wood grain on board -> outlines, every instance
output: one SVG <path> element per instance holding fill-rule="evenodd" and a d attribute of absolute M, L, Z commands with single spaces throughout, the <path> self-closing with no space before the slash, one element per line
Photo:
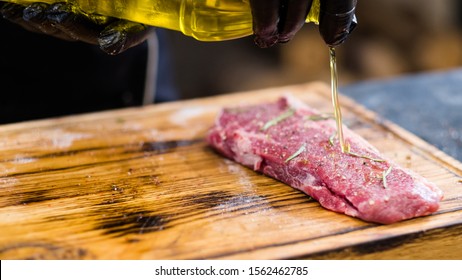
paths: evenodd
<path fill-rule="evenodd" d="M 283 94 L 291 94 L 324 112 L 332 112 L 329 87 L 322 83 L 311 83 L 148 106 L 0 126 L 0 259 L 299 259 L 462 259 L 462 164 L 403 129 L 378 117 L 349 99 L 340 97 L 346 125 L 365 138 L 391 159 L 433 181 L 444 191 L 445 197 L 438 212 L 432 215 L 388 225 L 374 224 L 323 209 L 316 201 L 284 184 L 227 160 L 210 149 L 203 139 L 222 106 L 256 103 L 274 100 Z"/>

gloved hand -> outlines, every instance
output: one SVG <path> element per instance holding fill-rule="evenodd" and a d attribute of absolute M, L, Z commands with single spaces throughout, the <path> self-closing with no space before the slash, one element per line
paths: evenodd
<path fill-rule="evenodd" d="M 253 18 L 253 25 L 256 44 L 261 47 L 269 47 L 277 43 L 284 43 L 291 40 L 304 24 L 313 0 L 250 0 L 250 4 Z M 356 25 L 356 19 L 354 14 L 354 10 L 356 6 L 357 0 L 320 0 L 321 7 L 319 29 L 322 37 L 328 46 L 335 46 L 341 44 L 348 36 L 352 32 Z"/>
<path fill-rule="evenodd" d="M 142 24 L 103 16 L 86 14 L 76 6 L 70 3 L 62 2 L 51 4 L 36 2 L 26 6 L 0 1 L 0 14 L 6 19 L 17 24 L 30 31 L 47 34 L 64 40 L 73 41 L 80 41 L 92 44 L 99 45 L 102 50 L 107 53 L 113 55 L 119 54 L 132 47 L 144 42 L 153 28 Z"/>
<path fill-rule="evenodd" d="M 328 46 L 334 46 L 339 45 L 345 41 L 350 34 L 356 27 L 357 23 L 355 15 L 355 11 L 357 0 L 321 0 L 321 8 L 319 22 L 319 30 L 322 37 Z"/>

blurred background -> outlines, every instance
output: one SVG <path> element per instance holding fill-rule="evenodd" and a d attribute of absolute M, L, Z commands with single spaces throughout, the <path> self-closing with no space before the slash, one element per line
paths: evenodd
<path fill-rule="evenodd" d="M 462 66 L 462 0 L 376 0 L 372 1 L 358 0 L 357 10 L 358 27 L 344 44 L 337 48 L 340 86 L 366 80 L 384 79 L 406 74 L 450 69 Z M 165 39 L 169 52 L 164 54 L 170 56 L 173 85 L 181 98 L 190 98 L 290 84 L 307 82 L 316 80 L 329 82 L 329 65 L 328 50 L 320 37 L 316 25 L 306 24 L 292 41 L 286 44 L 266 49 L 260 49 L 255 46 L 251 37 L 230 41 L 214 43 L 196 41 L 177 32 L 166 31 Z"/>
<path fill-rule="evenodd" d="M 2 39 L 0 46 L 0 90 L 0 123 L 6 123 L 142 105 L 144 96 L 155 92 L 150 88 L 157 88 L 156 100 L 160 102 L 199 97 L 316 81 L 330 82 L 328 49 L 314 24 L 306 24 L 291 42 L 266 49 L 260 49 L 254 44 L 252 36 L 236 40 L 217 42 L 199 42 L 178 32 L 157 28 L 158 41 L 152 40 L 153 44 L 142 44 L 116 56 L 107 55 L 96 46 L 78 42 L 69 42 L 29 31 L 0 17 L 0 32 Z M 368 81 L 382 80 L 403 75 L 460 68 L 462 64 L 462 0 L 358 0 L 357 10 L 358 26 L 346 42 L 337 48 L 337 57 L 341 90 L 346 93 L 346 86 Z M 157 67 L 146 67 L 147 61 L 157 61 L 158 75 L 148 73 L 152 79 L 146 81 L 146 69 L 153 69 Z M 146 54 L 151 52 L 157 41 L 159 49 L 159 59 L 146 59 Z M 151 98 L 143 103 L 150 104 Z"/>

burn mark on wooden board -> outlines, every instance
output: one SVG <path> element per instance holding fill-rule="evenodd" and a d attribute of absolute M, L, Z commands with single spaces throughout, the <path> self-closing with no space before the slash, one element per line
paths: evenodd
<path fill-rule="evenodd" d="M 162 214 L 154 214 L 147 211 L 127 212 L 122 210 L 112 214 L 108 213 L 102 215 L 101 221 L 96 223 L 96 229 L 102 229 L 106 235 L 110 235 L 114 237 L 118 237 L 130 234 L 143 234 L 163 230 L 167 226 L 170 219 L 168 215 Z"/>
<path fill-rule="evenodd" d="M 23 192 L 17 190 L 13 191 L 14 195 L 9 196 L 4 198 L 0 203 L 0 207 L 19 206 L 26 206 L 31 204 L 44 203 L 49 203 L 53 201 L 65 198 L 77 197 L 81 194 L 75 194 L 67 196 L 58 195 L 56 192 L 50 191 L 54 188 L 50 185 L 49 189 L 39 189 L 31 191 L 30 190 Z"/>
<path fill-rule="evenodd" d="M 41 189 L 41 190 L 30 191 L 25 193 L 21 193 L 18 197 L 19 201 L 18 199 L 17 205 L 26 205 L 28 204 L 42 202 L 51 200 L 59 198 L 57 197 L 50 196 L 50 191 L 46 190 Z"/>
<path fill-rule="evenodd" d="M 231 200 L 236 195 L 232 193 L 224 191 L 210 191 L 212 192 L 194 194 L 183 197 L 180 198 L 183 205 L 193 206 L 194 208 L 203 209 L 208 209 L 216 207 Z"/>
<path fill-rule="evenodd" d="M 183 147 L 191 146 L 193 145 L 205 141 L 202 139 L 196 139 L 194 140 L 180 140 L 166 141 L 160 142 L 156 141 L 152 142 L 144 142 L 141 147 L 141 151 L 146 152 L 158 154 L 161 154 L 174 151 L 178 148 Z"/>

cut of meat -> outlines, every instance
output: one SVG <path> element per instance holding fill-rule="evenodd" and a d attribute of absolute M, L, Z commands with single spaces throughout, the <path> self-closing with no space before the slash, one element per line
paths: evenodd
<path fill-rule="evenodd" d="M 398 165 L 390 160 L 385 158 L 371 145 L 364 139 L 345 127 L 344 132 L 345 141 L 350 147 L 349 152 L 342 153 L 338 142 L 334 137 L 336 128 L 334 120 L 325 118 L 318 112 L 292 97 L 286 96 L 273 103 L 223 109 L 207 136 L 208 143 L 224 156 L 285 183 L 313 197 L 325 208 L 368 221 L 387 224 L 410 218 L 427 215 L 437 211 L 443 192 L 437 187 L 419 175 Z"/>

